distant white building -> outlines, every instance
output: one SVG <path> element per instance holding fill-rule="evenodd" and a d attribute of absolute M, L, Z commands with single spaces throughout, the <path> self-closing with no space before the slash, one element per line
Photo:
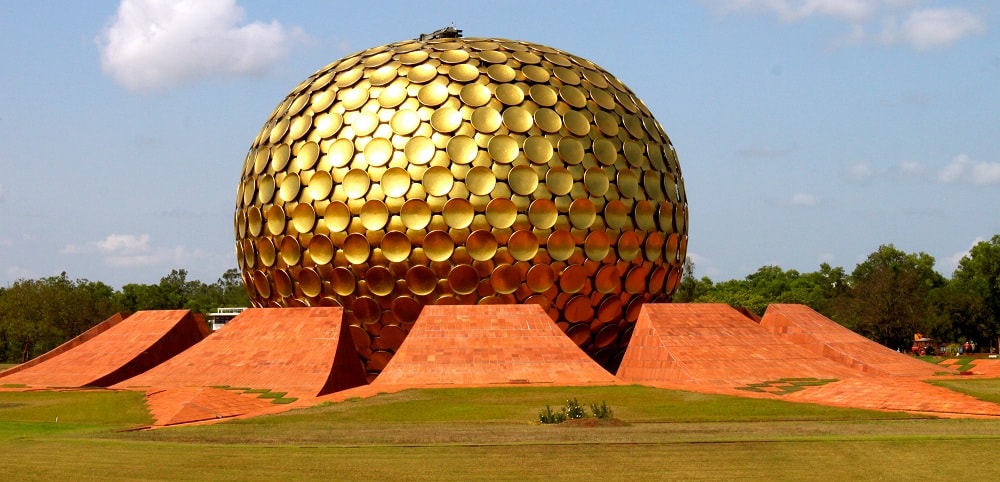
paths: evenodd
<path fill-rule="evenodd" d="M 223 307 L 208 315 L 208 323 L 211 330 L 214 331 L 218 330 L 225 326 L 228 322 L 247 309 L 247 307 Z"/>

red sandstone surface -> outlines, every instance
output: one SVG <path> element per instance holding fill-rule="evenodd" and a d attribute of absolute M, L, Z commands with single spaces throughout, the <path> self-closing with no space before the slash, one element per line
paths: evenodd
<path fill-rule="evenodd" d="M 599 366 L 562 332 L 540 306 L 528 305 L 425 306 L 403 344 L 372 385 L 378 387 L 462 386 L 500 384 L 541 384 L 564 385 L 607 384 L 616 383 L 615 377 Z"/>
<path fill-rule="evenodd" d="M 856 376 L 856 372 L 775 335 L 727 304 L 648 304 L 643 306 L 633 332 L 632 338 L 617 375 L 623 381 L 638 383 L 654 383 L 658 381 L 668 381 L 698 384 L 734 386 L 786 378 L 839 378 Z"/>
<path fill-rule="evenodd" d="M 123 320 L 118 317 L 112 317 L 42 357 L 39 362 L 29 362 L 27 367 L 16 367 L 3 373 L 0 377 L 0 383 L 53 387 L 78 387 L 89 386 L 106 387 L 144 372 L 167 360 L 203 339 L 208 331 L 204 321 L 187 310 L 163 310 L 159 311 L 140 311 Z"/>
<path fill-rule="evenodd" d="M 365 379 L 360 360 L 342 321 L 343 310 L 339 308 L 259 308 L 246 310 L 226 325 L 189 350 L 148 372 L 118 384 L 114 388 L 145 387 L 164 389 L 227 386 L 269 390 L 273 392 L 285 392 L 287 397 L 312 397 L 364 384 Z"/>
<path fill-rule="evenodd" d="M 912 356 L 897 352 L 853 332 L 804 305 L 792 304 L 771 304 L 759 323 L 777 336 L 807 348 L 815 353 L 858 370 L 875 375 L 914 377 L 930 377 L 949 370 L 947 368 L 922 361 Z"/>

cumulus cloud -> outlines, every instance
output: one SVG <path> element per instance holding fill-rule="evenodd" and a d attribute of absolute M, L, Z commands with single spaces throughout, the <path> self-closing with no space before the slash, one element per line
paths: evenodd
<path fill-rule="evenodd" d="M 815 206 L 819 204 L 819 198 L 813 195 L 805 193 L 800 192 L 793 195 L 790 201 L 793 206 L 810 207 Z"/>
<path fill-rule="evenodd" d="M 957 8 L 929 8 L 910 12 L 901 23 L 894 18 L 887 19 L 879 39 L 886 43 L 908 43 L 921 50 L 937 47 L 949 46 L 967 36 L 983 34 L 986 30 L 984 22 L 978 17 L 968 11 Z"/>
<path fill-rule="evenodd" d="M 964 183 L 976 185 L 993 185 L 1000 184 L 1000 162 L 990 162 L 974 161 L 970 160 L 966 154 L 961 154 L 956 156 L 938 172 L 937 180 L 947 184 Z"/>
<path fill-rule="evenodd" d="M 153 266 L 165 264 L 182 264 L 193 259 L 202 257 L 202 253 L 189 251 L 185 246 L 165 247 L 156 247 L 151 242 L 151 237 L 147 234 L 136 235 L 130 234 L 110 234 L 103 239 L 89 242 L 83 245 L 66 245 L 60 250 L 61 254 L 73 255 L 80 254 L 101 256 L 107 266 L 128 268 Z"/>
<path fill-rule="evenodd" d="M 919 8 L 910 0 L 716 0 L 714 4 L 718 13 L 725 14 L 737 14 L 745 12 L 770 14 L 786 22 L 795 22 L 828 18 L 845 23 L 845 33 L 831 40 L 831 45 L 838 47 L 875 42 L 886 44 L 907 44 L 919 50 L 949 46 L 966 37 L 986 33 L 986 24 L 980 17 L 969 11 L 961 8 Z"/>
<path fill-rule="evenodd" d="M 847 168 L 847 178 L 857 181 L 863 181 L 874 177 L 876 174 L 873 168 L 867 164 L 858 162 L 851 165 Z"/>
<path fill-rule="evenodd" d="M 244 10 L 232 0 L 122 0 L 116 13 L 98 38 L 103 70 L 123 86 L 134 91 L 155 90 L 218 76 L 263 75 L 285 58 L 293 43 L 303 35 L 299 30 L 287 28 L 276 21 L 246 23 Z"/>

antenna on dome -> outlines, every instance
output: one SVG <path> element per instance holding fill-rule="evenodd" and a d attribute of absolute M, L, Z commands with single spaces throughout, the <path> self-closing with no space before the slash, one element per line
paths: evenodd
<path fill-rule="evenodd" d="M 456 28 L 454 25 L 442 28 L 428 34 L 421 34 L 418 38 L 418 40 L 423 41 L 435 39 L 452 38 L 461 38 L 463 31 Z"/>

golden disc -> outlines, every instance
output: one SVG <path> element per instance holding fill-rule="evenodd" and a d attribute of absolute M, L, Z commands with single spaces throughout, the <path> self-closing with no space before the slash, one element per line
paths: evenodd
<path fill-rule="evenodd" d="M 386 268 L 382 266 L 371 266 L 365 273 L 364 277 L 368 290 L 373 294 L 377 296 L 387 296 L 392 293 L 395 287 L 395 280 L 391 272 Z"/>
<path fill-rule="evenodd" d="M 517 140 L 512 137 L 505 135 L 498 135 L 491 138 L 488 144 L 488 151 L 492 159 L 497 162 L 503 164 L 509 164 L 516 159 L 520 151 Z"/>
<path fill-rule="evenodd" d="M 512 168 L 508 175 L 508 183 L 512 191 L 518 194 L 527 196 L 533 194 L 538 185 L 539 180 L 537 172 L 529 166 L 525 165 L 522 165 Z"/>
<path fill-rule="evenodd" d="M 365 88 L 352 88 L 342 92 L 341 97 L 341 104 L 345 110 L 356 110 L 365 104 L 369 99 L 369 90 Z"/>
<path fill-rule="evenodd" d="M 574 110 L 568 110 L 563 115 L 563 122 L 564 124 L 571 134 L 581 137 L 586 136 L 590 133 L 591 127 L 590 120 L 581 112 Z"/>
<path fill-rule="evenodd" d="M 617 183 L 618 188 L 623 197 L 628 198 L 634 198 L 638 196 L 640 190 L 638 177 L 631 169 L 623 169 L 618 172 Z"/>
<path fill-rule="evenodd" d="M 575 242 L 571 233 L 565 230 L 556 230 L 551 233 L 548 238 L 546 244 L 546 250 L 553 259 L 559 261 L 567 260 L 573 253 L 575 246 Z"/>
<path fill-rule="evenodd" d="M 257 180 L 257 194 L 258 202 L 262 204 L 270 203 L 273 197 L 275 189 L 274 178 L 268 174 L 262 174 Z"/>
<path fill-rule="evenodd" d="M 346 196 L 351 199 L 359 199 L 365 196 L 370 188 L 371 180 L 367 172 L 361 169 L 352 169 L 345 174 L 342 184 Z"/>
<path fill-rule="evenodd" d="M 536 235 L 532 231 L 526 230 L 520 230 L 514 232 L 507 241 L 508 251 L 513 258 L 519 261 L 529 261 L 537 254 L 539 247 L 539 242 Z"/>
<path fill-rule="evenodd" d="M 396 58 L 400 63 L 404 65 L 415 65 L 425 61 L 429 55 L 427 51 L 421 50 L 415 50 L 400 55 Z"/>
<path fill-rule="evenodd" d="M 400 198 L 406 195 L 409 190 L 411 182 L 410 174 L 405 169 L 398 167 L 392 167 L 385 171 L 381 177 L 380 184 L 382 191 L 387 197 Z"/>
<path fill-rule="evenodd" d="M 535 227 L 541 229 L 549 229 L 553 227 L 558 218 L 558 211 L 555 204 L 551 200 L 545 199 L 538 199 L 529 204 L 528 215 L 529 222 Z"/>
<path fill-rule="evenodd" d="M 354 119 L 351 125 L 356 135 L 361 136 L 367 136 L 373 133 L 380 123 L 378 117 L 375 113 L 369 112 L 360 112 Z"/>
<path fill-rule="evenodd" d="M 649 231 L 654 230 L 656 226 L 655 217 L 655 208 L 650 202 L 644 200 L 636 202 L 635 206 L 635 211 L 634 215 L 637 229 L 645 231 Z"/>
<path fill-rule="evenodd" d="M 347 205 L 342 202 L 334 201 L 327 205 L 324 214 L 324 222 L 328 230 L 335 233 L 344 231 L 349 226 L 352 214 Z"/>
<path fill-rule="evenodd" d="M 269 238 L 261 238 L 256 240 L 256 246 L 258 255 L 263 265 L 269 267 L 273 266 L 276 260 L 276 249 L 271 239 Z"/>
<path fill-rule="evenodd" d="M 468 164 L 472 162 L 478 154 L 478 146 L 475 140 L 471 137 L 463 135 L 456 135 L 449 140 L 446 149 L 447 154 L 452 161 L 457 164 Z"/>
<path fill-rule="evenodd" d="M 479 57 L 482 61 L 493 64 L 502 64 L 508 61 L 508 57 L 503 51 L 489 50 L 485 51 L 479 52 Z"/>
<path fill-rule="evenodd" d="M 338 267 L 333 269 L 330 275 L 330 283 L 332 288 L 335 293 L 341 296 L 348 296 L 354 294 L 356 287 L 356 278 L 352 272 L 347 267 Z"/>
<path fill-rule="evenodd" d="M 514 58 L 523 64 L 536 64 L 540 62 L 541 58 L 537 55 L 529 51 L 515 51 L 512 55 Z"/>
<path fill-rule="evenodd" d="M 372 86 L 382 86 L 388 84 L 397 77 L 397 68 L 390 64 L 388 65 L 384 65 L 373 72 L 369 78 L 369 81 Z"/>
<path fill-rule="evenodd" d="M 423 243 L 423 250 L 428 259 L 435 261 L 444 261 L 451 257 L 454 250 L 454 242 L 448 233 L 444 231 L 437 230 L 429 232 L 424 238 Z"/>
<path fill-rule="evenodd" d="M 308 247 L 309 256 L 316 265 L 326 265 L 332 261 L 334 254 L 334 247 L 329 237 L 322 234 L 312 236 L 309 242 Z"/>
<path fill-rule="evenodd" d="M 438 132 L 447 134 L 452 132 L 459 128 L 462 122 L 462 117 L 458 110 L 448 106 L 437 109 L 431 116 L 431 126 Z"/>
<path fill-rule="evenodd" d="M 504 84 L 513 80 L 516 78 L 516 71 L 512 68 L 506 65 L 500 64 L 496 64 L 494 65 L 490 65 L 487 69 L 487 75 L 493 80 L 499 83 Z"/>
<path fill-rule="evenodd" d="M 502 124 L 503 119 L 501 114 L 495 109 L 489 106 L 484 106 L 474 110 L 471 117 L 471 122 L 473 126 L 477 131 L 485 133 L 491 133 L 496 131 Z"/>
<path fill-rule="evenodd" d="M 621 201 L 616 200 L 608 202 L 605 206 L 605 213 L 604 217 L 606 225 L 611 229 L 621 229 L 629 222 L 628 209 Z"/>
<path fill-rule="evenodd" d="M 596 218 L 596 208 L 593 202 L 585 198 L 581 198 L 571 202 L 569 209 L 569 218 L 573 226 L 580 229 L 588 229 L 594 222 Z"/>
<path fill-rule="evenodd" d="M 276 172 L 280 172 L 284 170 L 288 163 L 291 154 L 289 144 L 280 144 L 271 148 L 271 169 Z"/>
<path fill-rule="evenodd" d="M 515 222 L 517 214 L 517 209 L 513 202 L 508 199 L 498 198 L 490 201 L 487 205 L 485 214 L 488 223 L 495 228 L 505 229 L 510 227 Z"/>
<path fill-rule="evenodd" d="M 284 233 L 286 220 L 285 214 L 281 206 L 273 205 L 267 210 L 266 219 L 267 217 L 267 228 L 269 233 L 276 236 Z"/>
<path fill-rule="evenodd" d="M 360 264 L 366 262 L 371 252 L 370 246 L 365 236 L 359 233 L 351 233 L 346 236 L 344 240 L 342 249 L 348 262 L 355 264 Z"/>
<path fill-rule="evenodd" d="M 433 79 L 438 75 L 437 68 L 433 65 L 426 63 L 411 68 L 407 74 L 407 79 L 411 82 L 417 84 L 423 84 Z"/>
<path fill-rule="evenodd" d="M 554 106 L 558 100 L 558 93 L 550 86 L 542 84 L 534 84 L 529 89 L 529 97 L 540 106 L 549 107 Z"/>
<path fill-rule="evenodd" d="M 497 99 L 507 106 L 516 106 L 521 104 L 524 99 L 524 92 L 515 85 L 505 83 L 498 86 L 495 93 Z"/>
<path fill-rule="evenodd" d="M 301 247 L 297 240 L 294 236 L 284 236 L 279 243 L 279 250 L 281 259 L 287 266 L 294 266 L 298 264 L 301 258 Z"/>
<path fill-rule="evenodd" d="M 260 236 L 263 226 L 263 218 L 259 208 L 256 206 L 251 206 L 247 211 L 247 222 L 249 234 L 253 236 Z"/>
<path fill-rule="evenodd" d="M 278 295 L 282 297 L 291 297 L 294 292 L 292 278 L 283 270 L 275 270 L 272 272 L 274 288 Z"/>
<path fill-rule="evenodd" d="M 439 83 L 430 83 L 420 88 L 417 95 L 417 98 L 422 105 L 429 107 L 435 107 L 440 105 L 449 97 L 448 89 L 446 85 Z"/>
<path fill-rule="evenodd" d="M 463 83 L 475 80 L 479 75 L 479 71 L 477 67 L 469 64 L 459 64 L 457 65 L 453 65 L 448 71 L 448 76 L 454 81 Z"/>
<path fill-rule="evenodd" d="M 288 174 L 281 182 L 278 192 L 279 197 L 282 201 L 287 202 L 295 200 L 298 196 L 301 186 L 300 177 L 296 174 Z"/>
<path fill-rule="evenodd" d="M 400 209 L 400 217 L 405 227 L 416 230 L 424 229 L 429 223 L 431 219 L 432 211 L 425 201 L 418 199 L 410 199 L 403 203 Z"/>
<path fill-rule="evenodd" d="M 546 108 L 539 108 L 534 114 L 534 123 L 544 132 L 551 134 L 558 133 L 562 126 L 562 117 L 554 110 Z"/>
<path fill-rule="evenodd" d="M 668 233 L 676 232 L 674 225 L 674 210 L 673 206 L 669 201 L 665 201 L 660 206 L 658 212 L 658 219 L 661 232 L 662 231 Z M 249 221 L 249 214 L 248 219 Z"/>
<path fill-rule="evenodd" d="M 498 243 L 494 235 L 489 230 L 476 230 L 471 233 L 466 241 L 466 248 L 470 257 L 477 261 L 486 261 L 492 259 L 497 253 Z"/>
<path fill-rule="evenodd" d="M 466 175 L 465 182 L 466 186 L 470 193 L 477 195 L 484 196 L 492 192 L 496 184 L 496 177 L 492 170 L 488 167 L 482 166 L 475 166 Z"/>
<path fill-rule="evenodd" d="M 533 126 L 533 118 L 530 112 L 523 108 L 518 106 L 513 106 L 504 110 L 502 114 L 504 125 L 513 132 L 522 133 L 527 132 Z"/>
<path fill-rule="evenodd" d="M 594 261 L 601 261 L 607 256 L 610 251 L 611 242 L 610 238 L 605 231 L 592 231 L 587 237 L 584 244 L 584 251 L 587 257 Z"/>
<path fill-rule="evenodd" d="M 460 64 L 470 59 L 470 55 L 467 51 L 458 49 L 453 50 L 449 50 L 445 51 L 440 54 L 439 58 L 442 62 L 450 64 Z"/>
<path fill-rule="evenodd" d="M 381 107 L 389 109 L 399 106 L 407 97 L 407 93 L 405 87 L 402 84 L 396 83 L 388 86 L 379 93 L 378 102 Z"/>
<path fill-rule="evenodd" d="M 366 296 L 360 296 L 351 303 L 351 310 L 357 320 L 363 324 L 375 324 L 381 316 L 381 309 L 376 301 L 370 297 Z"/>
<path fill-rule="evenodd" d="M 443 196 L 449 193 L 454 183 L 454 176 L 448 168 L 440 166 L 432 166 L 426 170 L 423 174 L 421 182 L 424 189 L 428 194 L 435 196 Z"/>
<path fill-rule="evenodd" d="M 463 86 L 459 94 L 460 100 L 465 104 L 472 107 L 478 107 L 486 105 L 492 97 L 491 91 L 484 85 L 476 83 L 471 83 Z"/>
<path fill-rule="evenodd" d="M 652 261 L 658 261 L 662 255 L 665 241 L 663 235 L 659 232 L 654 231 L 649 233 L 646 238 L 644 245 L 644 255 L 647 260 Z"/>
<path fill-rule="evenodd" d="M 368 230 L 378 230 L 383 228 L 388 221 L 389 215 L 389 211 L 384 202 L 377 200 L 369 200 L 361 207 L 360 214 L 361 224 Z"/>
<path fill-rule="evenodd" d="M 421 122 L 420 117 L 416 111 L 408 109 L 402 109 L 396 111 L 393 115 L 390 121 L 390 126 L 394 133 L 403 136 L 407 136 L 413 133 L 420 126 Z"/>
<path fill-rule="evenodd" d="M 316 171 L 311 177 L 306 188 L 306 193 L 310 200 L 317 201 L 327 198 L 332 190 L 333 186 L 333 182 L 332 177 L 328 171 Z"/>
<path fill-rule="evenodd" d="M 299 203 L 292 211 L 292 227 L 299 233 L 307 234 L 311 233 L 316 221 L 316 214 L 312 205 L 308 203 Z"/>
<path fill-rule="evenodd" d="M 442 210 L 442 214 L 445 222 L 450 228 L 457 229 L 463 229 L 469 226 L 472 222 L 475 212 L 473 207 L 469 201 L 459 198 L 455 198 L 446 202 Z"/>
<path fill-rule="evenodd" d="M 552 144 L 547 138 L 540 136 L 530 136 L 524 140 L 523 150 L 527 159 L 532 162 L 538 164 L 547 164 L 552 157 L 554 150 Z"/>
<path fill-rule="evenodd" d="M 574 182 L 573 177 L 569 170 L 560 166 L 549 168 L 545 176 L 546 187 L 555 195 L 560 196 L 569 194 L 572 190 Z"/>
<path fill-rule="evenodd" d="M 295 160 L 295 164 L 299 171 L 310 170 L 315 164 L 319 155 L 319 146 L 314 142 L 310 141 L 303 144 L 298 150 Z"/>
<path fill-rule="evenodd" d="M 624 288 L 627 293 L 634 294 L 638 294 L 646 291 L 647 287 L 647 276 L 649 272 L 648 268 L 644 266 L 634 266 L 629 271 L 626 276 L 624 284 Z"/>
<path fill-rule="evenodd" d="M 405 278 L 407 288 L 416 295 L 421 296 L 425 296 L 431 294 L 436 287 L 438 278 L 430 268 L 421 265 L 417 265 L 410 268 L 407 272 Z"/>
<path fill-rule="evenodd" d="M 447 282 L 452 291 L 460 295 L 467 295 L 475 292 L 478 287 L 479 281 L 479 276 L 475 269 L 471 266 L 466 264 L 463 264 L 452 267 L 447 276 Z"/>
<path fill-rule="evenodd" d="M 351 161 L 355 153 L 354 143 L 347 139 L 341 138 L 334 142 L 330 147 L 325 157 L 333 167 L 339 168 L 347 166 Z"/>
<path fill-rule="evenodd" d="M 383 256 L 388 260 L 392 262 L 401 262 L 406 260 L 410 255 L 412 246 L 408 237 L 403 233 L 399 231 L 390 231 L 381 239 L 381 248 Z"/>
<path fill-rule="evenodd" d="M 583 145 L 579 140 L 568 137 L 564 137 L 559 140 L 557 148 L 560 157 L 566 164 L 573 165 L 581 164 L 585 154 L 585 150 Z"/>
<path fill-rule="evenodd" d="M 551 77 L 549 71 L 541 67 L 532 65 L 522 67 L 522 71 L 526 78 L 532 82 L 539 83 L 548 83 Z"/>
<path fill-rule="evenodd" d="M 622 260 L 626 261 L 630 261 L 638 255 L 640 250 L 640 241 L 638 236 L 634 231 L 629 231 L 624 233 L 619 237 L 617 249 Z"/>
<path fill-rule="evenodd" d="M 496 292 L 502 294 L 514 293 L 521 284 L 522 280 L 521 272 L 516 266 L 510 265 L 501 265 L 495 269 L 490 277 L 490 283 Z"/>
<path fill-rule="evenodd" d="M 433 142 L 429 138 L 421 136 L 416 136 L 407 141 L 404 148 L 404 155 L 410 163 L 417 165 L 424 165 L 430 162 L 433 158 L 435 153 L 436 147 Z"/>
<path fill-rule="evenodd" d="M 552 268 L 547 264 L 537 264 L 528 269 L 526 276 L 526 283 L 529 288 L 536 293 L 542 293 L 548 291 L 554 284 L 556 280 L 556 275 Z"/>
<path fill-rule="evenodd" d="M 599 269 L 594 278 L 595 288 L 598 292 L 605 294 L 618 293 L 621 288 L 621 278 L 615 266 L 613 265 L 607 265 Z"/>
<path fill-rule="evenodd" d="M 565 84 L 574 85 L 580 84 L 581 80 L 580 76 L 573 70 L 565 67 L 555 67 L 553 70 L 556 77 Z M 576 107 L 583 107 L 581 106 L 573 105 Z M 585 106 L 585 99 L 584 104 Z"/>
<path fill-rule="evenodd" d="M 574 87 L 571 85 L 563 85 L 559 91 L 559 96 L 569 105 L 578 109 L 584 109 L 587 105 L 587 96 L 578 88 Z"/>
<path fill-rule="evenodd" d="M 575 264 L 567 266 L 560 274 L 559 279 L 559 286 L 564 293 L 569 293 L 574 294 L 579 292 L 585 288 L 589 281 L 585 268 L 580 265 Z"/>
<path fill-rule="evenodd" d="M 608 166 L 614 165 L 617 159 L 618 154 L 617 149 L 616 142 L 610 140 L 606 138 L 599 138 L 594 141 L 593 147 L 595 156 L 601 164 Z"/>
<path fill-rule="evenodd" d="M 383 138 L 374 138 L 364 148 L 365 159 L 370 166 L 377 167 L 385 166 L 392 157 L 394 150 L 390 140 Z"/>
<path fill-rule="evenodd" d="M 252 275 L 253 283 L 259 297 L 265 300 L 270 298 L 270 284 L 266 274 L 259 270 L 255 270 Z"/>

